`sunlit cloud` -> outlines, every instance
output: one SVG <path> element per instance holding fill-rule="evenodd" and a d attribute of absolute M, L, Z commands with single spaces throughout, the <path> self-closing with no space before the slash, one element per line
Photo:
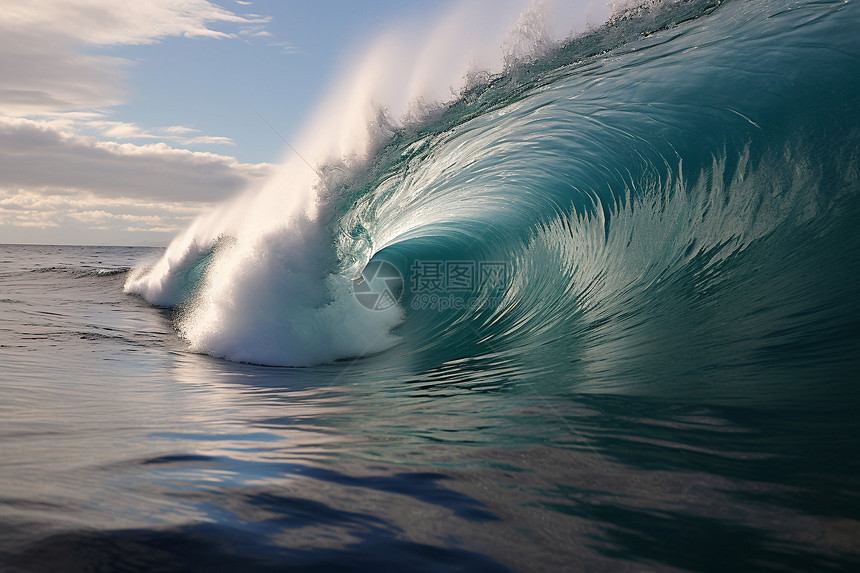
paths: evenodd
<path fill-rule="evenodd" d="M 154 43 L 168 36 L 223 38 L 235 37 L 235 33 L 214 29 L 217 24 L 262 26 L 268 19 L 258 16 L 251 17 L 239 15 L 204 0 L 185 0 L 180 3 L 169 0 L 151 0 L 144 2 L 113 0 L 43 0 L 39 2 L 22 2 L 18 0 L 0 0 L 0 77 L 4 78 L 0 92 L 0 114 L 19 115 L 111 106 L 122 102 L 127 95 L 122 85 L 123 72 L 128 62 L 104 55 L 84 55 L 81 50 L 87 46 L 125 45 Z"/>
<path fill-rule="evenodd" d="M 123 236 L 130 242 L 161 242 L 167 240 L 185 227 L 197 216 L 208 208 L 207 203 L 150 201 L 125 198 L 104 198 L 91 193 L 47 188 L 36 190 L 0 190 L 0 232 L 16 231 L 15 237 L 37 237 L 41 239 L 58 241 L 70 233 L 94 243 L 123 242 Z"/>
<path fill-rule="evenodd" d="M 244 164 L 228 156 L 171 147 L 163 142 L 142 144 L 102 141 L 57 128 L 53 123 L 20 118 L 0 118 L 0 188 L 18 188 L 29 189 L 56 188 L 87 191 L 100 196 L 146 198 L 181 201 L 217 201 L 232 195 L 269 174 L 271 166 L 267 164 Z"/>
<path fill-rule="evenodd" d="M 166 133 L 180 135 L 199 132 L 198 130 L 185 126 L 168 126 L 160 129 Z"/>
<path fill-rule="evenodd" d="M 287 54 L 297 54 L 301 53 L 301 49 L 297 46 L 290 42 L 286 41 L 274 41 L 267 44 L 274 47 L 280 48 L 282 53 Z"/>
<path fill-rule="evenodd" d="M 194 146 L 199 145 L 235 145 L 232 139 L 224 136 L 198 135 L 200 130 L 186 126 L 171 126 L 146 129 L 135 123 L 115 121 L 97 120 L 89 120 L 82 122 L 73 122 L 67 125 L 74 128 L 80 132 L 91 132 L 97 135 L 117 140 L 157 140 L 182 145 Z"/>
<path fill-rule="evenodd" d="M 231 196 L 266 176 L 271 165 L 242 163 L 230 156 L 189 149 L 236 145 L 228 136 L 203 133 L 193 126 L 173 125 L 154 127 L 114 119 L 110 110 L 130 98 L 125 81 L 130 62 L 108 55 L 100 47 L 152 44 L 169 37 L 232 39 L 243 37 L 268 37 L 268 16 L 239 14 L 205 0 L 147 0 L 42 0 L 38 2 L 0 0 L 0 175 L 0 229 L 69 230 L 175 233 L 208 204 Z"/>
<path fill-rule="evenodd" d="M 222 136 L 197 136 L 199 137 L 185 138 L 181 138 L 177 140 L 184 144 L 192 146 L 195 145 L 236 145 L 230 138 Z"/>

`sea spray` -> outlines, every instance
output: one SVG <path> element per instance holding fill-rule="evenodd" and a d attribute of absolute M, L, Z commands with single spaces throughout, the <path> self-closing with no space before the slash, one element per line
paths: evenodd
<path fill-rule="evenodd" d="M 531 34 L 538 55 L 508 58 L 498 72 L 465 69 L 465 85 L 450 103 L 409 106 L 403 93 L 390 108 L 380 103 L 397 82 L 378 82 L 394 44 L 387 37 L 326 102 L 298 150 L 267 185 L 195 222 L 151 271 L 135 271 L 126 289 L 180 307 L 179 329 L 196 350 L 243 361 L 296 366 L 371 354 L 402 343 L 385 354 L 387 361 L 484 364 L 493 357 L 524 364 L 522 372 L 547 372 L 555 383 L 594 391 L 659 392 L 768 397 L 775 385 L 790 379 L 797 387 L 781 392 L 789 400 L 807 383 L 837 380 L 849 367 L 845 361 L 826 362 L 824 357 L 856 346 L 857 336 L 846 311 L 858 259 L 856 241 L 850 237 L 858 189 L 857 53 L 851 40 L 856 4 L 798 5 L 775 2 L 666 2 L 621 10 L 602 25 L 548 50 L 538 12 L 528 11 L 510 24 Z M 443 292 L 421 292 L 415 267 L 450 263 L 503 265 L 505 280 L 498 291 L 456 311 Z M 399 305 L 371 311 L 351 295 L 350 284 L 371 260 L 395 265 L 407 285 Z M 784 353 L 796 339 L 804 341 L 804 352 Z M 806 40 L 812 36 L 829 39 L 827 50 Z M 512 45 L 503 33 L 497 45 Z M 791 373 L 808 371 L 803 381 Z"/>
<path fill-rule="evenodd" d="M 379 247 L 366 241 L 361 249 L 343 257 L 329 217 L 346 198 L 338 195 L 345 181 L 368 169 L 368 160 L 405 125 L 420 126 L 464 87 L 474 87 L 476 77 L 489 78 L 503 67 L 537 57 L 597 16 L 601 22 L 609 11 L 603 3 L 583 2 L 576 18 L 559 26 L 547 23 L 563 4 L 544 2 L 529 8 L 521 1 L 492 6 L 496 17 L 487 20 L 488 4 L 478 2 L 453 8 L 420 40 L 403 30 L 381 37 L 358 64 L 353 62 L 309 124 L 297 148 L 264 187 L 253 190 L 199 218 L 169 246 L 163 258 L 152 267 L 133 270 L 124 290 L 143 295 L 151 304 L 182 307 L 177 328 L 193 349 L 233 360 L 278 365 L 302 366 L 381 351 L 399 340 L 389 332 L 404 319 L 403 309 L 397 306 L 381 311 L 364 308 L 352 295 L 352 280 Z"/>

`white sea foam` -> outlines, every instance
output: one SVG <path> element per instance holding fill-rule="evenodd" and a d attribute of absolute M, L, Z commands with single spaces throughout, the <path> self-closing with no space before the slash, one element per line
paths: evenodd
<path fill-rule="evenodd" d="M 498 72 L 513 62 L 536 54 L 591 24 L 604 22 L 610 11 L 606 1 L 561 2 L 509 0 L 505 2 L 472 2 L 455 6 L 431 27 L 404 24 L 382 36 L 360 60 L 349 60 L 295 145 L 301 156 L 291 151 L 278 171 L 261 188 L 253 189 L 199 218 L 173 241 L 162 258 L 150 268 L 133 270 L 125 286 L 126 291 L 140 294 L 153 304 L 183 307 L 178 329 L 195 350 L 240 361 L 299 366 L 381 351 L 398 341 L 389 331 L 403 320 L 402 308 L 374 311 L 362 307 L 351 294 L 351 276 L 338 265 L 328 227 L 332 177 L 320 177 L 319 166 L 338 164 L 340 173 L 358 170 L 399 124 L 417 120 L 479 77 Z M 370 250 L 359 257 L 362 265 L 373 255 Z"/>

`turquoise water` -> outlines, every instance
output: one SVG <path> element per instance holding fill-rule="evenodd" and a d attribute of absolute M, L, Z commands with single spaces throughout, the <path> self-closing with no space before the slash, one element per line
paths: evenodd
<path fill-rule="evenodd" d="M 11 571 L 364 570 L 830 571 L 860 568 L 860 480 L 858 242 L 855 226 L 860 209 L 860 59 L 857 2 L 681 2 L 627 15 L 534 60 L 520 62 L 412 125 L 394 126 L 366 165 L 323 165 L 318 215 L 249 237 L 240 225 L 234 234 L 203 220 L 166 250 L 119 248 L 0 246 L 0 565 Z M 392 298 L 362 299 L 353 292 L 389 293 Z"/>

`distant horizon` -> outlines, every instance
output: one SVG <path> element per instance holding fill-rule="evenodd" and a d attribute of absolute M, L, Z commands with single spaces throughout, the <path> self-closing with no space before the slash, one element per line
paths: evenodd
<path fill-rule="evenodd" d="M 105 248 L 103 247 L 116 248 L 137 248 L 162 249 L 167 248 L 170 244 L 158 245 L 133 245 L 111 244 L 67 244 L 45 243 L 0 243 L 0 247 L 69 247 L 71 248 L 82 247 Z"/>

